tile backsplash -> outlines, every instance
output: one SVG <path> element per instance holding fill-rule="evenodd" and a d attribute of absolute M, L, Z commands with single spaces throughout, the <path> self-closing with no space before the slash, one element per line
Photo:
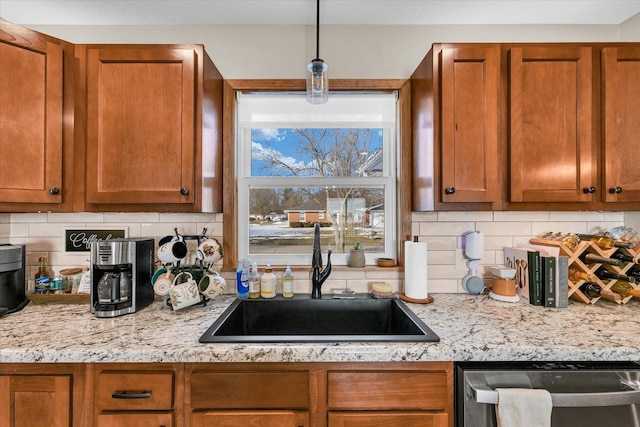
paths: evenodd
<path fill-rule="evenodd" d="M 428 244 L 428 293 L 450 293 L 463 292 L 460 281 L 468 272 L 462 250 L 463 234 L 470 231 L 482 231 L 485 235 L 485 246 L 479 274 L 489 278 L 488 267 L 502 263 L 503 247 L 527 243 L 529 238 L 545 231 L 557 231 L 583 233 L 592 233 L 625 224 L 625 212 L 497 212 L 484 211 L 480 212 L 413 212 L 412 217 L 412 234 Z M 209 236 L 223 240 L 223 214 L 141 213 L 18 213 L 6 214 L 0 213 L 0 241 L 27 245 L 28 277 L 32 277 L 37 267 L 38 258 L 43 255 L 47 256 L 52 267 L 56 272 L 64 268 L 76 266 L 88 266 L 89 253 L 66 253 L 64 246 L 64 231 L 68 228 L 127 228 L 129 238 L 141 236 L 156 238 L 156 242 L 162 237 L 173 233 L 175 227 L 182 234 L 200 234 L 205 227 Z M 361 269 L 335 268 L 323 289 L 327 293 L 330 289 L 348 287 L 358 292 L 368 291 L 370 281 L 387 281 L 397 291 L 402 291 L 403 273 L 395 269 L 371 268 Z M 309 293 L 311 287 L 308 275 L 296 272 L 296 292 Z M 235 288 L 235 273 L 224 273 L 231 293 Z"/>

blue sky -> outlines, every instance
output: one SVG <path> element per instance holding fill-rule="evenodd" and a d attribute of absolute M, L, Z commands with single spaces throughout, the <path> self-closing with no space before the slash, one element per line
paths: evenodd
<path fill-rule="evenodd" d="M 311 157 L 303 150 L 297 150 L 298 138 L 293 129 L 285 128 L 273 128 L 255 129 L 251 129 L 252 153 L 252 176 L 259 176 L 272 175 L 261 170 L 266 162 L 262 161 L 271 157 L 276 157 L 282 162 L 296 169 L 303 169 L 305 165 L 311 162 Z M 368 152 L 372 152 L 382 147 L 382 132 L 380 129 L 373 140 L 369 142 Z M 291 175 L 290 172 L 282 171 L 276 175 L 283 176 Z M 345 129 L 346 132 L 351 129 Z"/>

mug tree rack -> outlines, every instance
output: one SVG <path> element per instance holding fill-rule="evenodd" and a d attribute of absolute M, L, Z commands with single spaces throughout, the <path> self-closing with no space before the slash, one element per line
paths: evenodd
<path fill-rule="evenodd" d="M 615 253 L 619 251 L 633 257 L 636 261 L 640 252 L 640 247 L 635 247 L 634 249 L 616 248 L 605 250 L 601 248 L 594 243 L 587 241 L 581 241 L 574 250 L 569 249 L 560 242 L 536 238 L 532 238 L 529 243 L 540 245 L 559 247 L 561 255 L 566 255 L 568 258 L 568 263 L 569 267 L 589 274 L 592 274 L 595 278 L 594 282 L 599 284 L 603 290 L 608 290 L 619 280 L 615 279 L 602 279 L 595 276 L 595 272 L 604 264 L 600 263 L 586 264 L 581 258 L 583 254 L 590 253 L 604 257 L 610 257 Z M 571 299 L 582 302 L 586 304 L 594 304 L 599 301 L 602 297 L 591 298 L 584 294 L 579 288 L 586 280 L 573 281 L 569 278 L 568 283 L 568 294 Z M 620 266 L 611 265 L 611 269 L 619 273 L 624 274 L 633 267 L 634 263 L 624 263 Z M 632 295 L 621 299 L 621 304 L 625 304 L 634 297 Z M 635 290 L 640 290 L 640 286 L 636 284 L 630 284 Z"/>

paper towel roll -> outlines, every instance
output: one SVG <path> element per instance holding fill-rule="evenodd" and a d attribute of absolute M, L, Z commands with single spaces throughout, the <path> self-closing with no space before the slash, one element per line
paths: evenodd
<path fill-rule="evenodd" d="M 423 242 L 405 241 L 404 252 L 405 259 L 404 280 L 404 292 L 407 297 L 415 299 L 425 299 L 428 297 L 427 284 L 427 243 Z"/>

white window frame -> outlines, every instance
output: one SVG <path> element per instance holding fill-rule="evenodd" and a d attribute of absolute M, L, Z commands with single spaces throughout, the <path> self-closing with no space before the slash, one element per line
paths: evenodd
<path fill-rule="evenodd" d="M 327 122 L 326 126 L 318 127 L 318 122 L 312 118 L 313 114 L 305 116 L 304 111 L 295 110 L 296 121 L 290 122 L 282 118 L 287 116 L 278 113 L 261 115 L 256 121 L 247 120 L 245 113 L 239 113 L 243 96 L 297 96 L 305 100 L 305 93 L 277 93 L 273 94 L 257 93 L 243 94 L 237 91 L 236 114 L 236 139 L 235 144 L 237 164 L 236 164 L 238 192 L 237 196 L 238 228 L 238 259 L 248 258 L 261 264 L 274 264 L 307 265 L 311 262 L 311 251 L 307 254 L 249 254 L 249 194 L 251 188 L 267 188 L 310 187 L 314 188 L 331 187 L 384 188 L 385 223 L 385 241 L 384 252 L 365 253 L 366 265 L 375 265 L 375 258 L 382 257 L 397 258 L 397 183 L 399 179 L 399 171 L 397 159 L 399 152 L 399 125 L 398 96 L 397 92 L 390 93 L 374 92 L 361 93 L 357 92 L 346 92 L 338 95 L 332 94 L 330 101 L 337 97 L 374 96 L 393 97 L 394 105 L 392 121 L 387 120 L 375 122 L 370 120 L 341 122 L 339 121 Z M 381 177 L 251 177 L 251 127 L 302 128 L 341 128 L 366 127 L 383 129 L 383 172 Z M 348 253 L 338 253 L 333 251 L 331 259 L 334 265 L 347 265 Z M 323 257 L 326 263 L 327 250 L 333 248 L 323 245 L 322 250 Z M 316 109 L 331 106 L 330 102 L 321 106 L 315 105 L 310 107 Z M 303 110 L 305 105 L 300 103 Z"/>

